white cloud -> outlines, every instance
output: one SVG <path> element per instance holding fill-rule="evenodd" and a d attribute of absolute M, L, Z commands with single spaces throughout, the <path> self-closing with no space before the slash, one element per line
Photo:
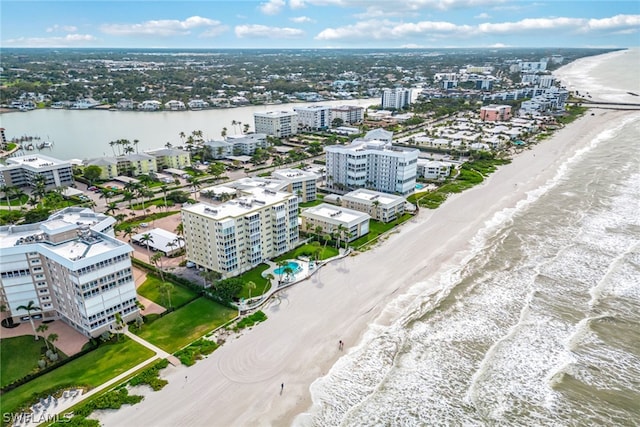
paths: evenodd
<path fill-rule="evenodd" d="M 490 15 L 484 12 L 479 14 L 475 16 L 474 15 L 474 19 L 489 19 L 490 17 Z"/>
<path fill-rule="evenodd" d="M 88 42 L 96 41 L 97 40 L 93 35 L 85 34 L 69 34 L 63 37 L 23 37 L 12 39 L 7 39 L 1 43 L 7 46 L 26 47 L 69 47 L 82 45 Z"/>
<path fill-rule="evenodd" d="M 496 43 L 489 46 L 487 47 L 492 48 L 506 48 L 511 46 L 501 43 Z"/>
<path fill-rule="evenodd" d="M 361 39 L 384 40 L 388 39 L 393 40 L 414 37 L 423 37 L 440 38 L 447 37 L 468 38 L 480 35 L 522 34 L 527 33 L 532 35 L 562 30 L 576 33 L 594 31 L 608 31 L 615 35 L 621 31 L 637 30 L 640 25 L 640 15 L 618 15 L 610 18 L 590 19 L 561 17 L 545 18 L 531 18 L 512 22 L 490 23 L 483 23 L 476 25 L 460 25 L 444 21 L 399 22 L 388 19 L 371 19 L 340 27 L 325 29 L 315 36 L 315 40 L 357 40 Z"/>
<path fill-rule="evenodd" d="M 260 4 L 259 8 L 263 14 L 270 15 L 275 15 L 279 13 L 283 9 L 285 5 L 285 0 L 269 0 L 268 2 Z"/>
<path fill-rule="evenodd" d="M 557 18 L 530 18 L 514 22 L 492 23 L 483 23 L 478 26 L 478 30 L 482 33 L 495 34 L 510 33 L 527 32 L 541 30 L 555 30 L 563 28 L 577 28 L 585 21 L 579 18 L 567 18 L 559 17 Z"/>
<path fill-rule="evenodd" d="M 306 16 L 301 16 L 299 17 L 294 17 L 290 18 L 291 21 L 297 23 L 309 23 L 314 22 L 316 21 Z"/>
<path fill-rule="evenodd" d="M 293 28 L 281 27 L 273 27 L 262 25 L 240 25 L 235 27 L 235 33 L 238 38 L 269 38 L 276 39 L 283 38 L 287 39 L 304 37 L 305 33 L 303 30 Z"/>
<path fill-rule="evenodd" d="M 459 26 L 455 24 L 447 22 L 425 21 L 414 23 L 399 23 L 386 20 L 371 20 L 355 23 L 357 24 L 336 28 L 328 28 L 319 33 L 315 38 L 319 40 L 358 39 L 373 39 L 377 40 L 386 39 L 398 39 L 413 36 L 428 36 L 458 34 L 463 34 L 472 31 L 472 27 L 465 25 Z"/>
<path fill-rule="evenodd" d="M 304 0 L 289 0 L 289 5 L 291 9 L 300 9 L 306 7 Z"/>
<path fill-rule="evenodd" d="M 588 22 L 588 28 L 592 30 L 623 29 L 627 27 L 631 27 L 637 29 L 640 25 L 640 15 L 617 15 L 610 18 L 596 19 L 590 19 Z"/>
<path fill-rule="evenodd" d="M 78 31 L 76 30 L 78 30 L 76 26 L 64 25 L 60 25 L 56 24 L 51 27 L 47 28 L 46 31 L 47 33 L 58 32 L 62 32 L 73 33 Z"/>
<path fill-rule="evenodd" d="M 103 24 L 100 28 L 103 33 L 120 36 L 143 35 L 164 37 L 191 34 L 191 30 L 202 27 L 207 28 L 206 32 L 210 32 L 222 26 L 220 21 L 210 19 L 197 16 L 192 16 L 182 21 L 176 20 L 153 20 L 135 24 Z"/>

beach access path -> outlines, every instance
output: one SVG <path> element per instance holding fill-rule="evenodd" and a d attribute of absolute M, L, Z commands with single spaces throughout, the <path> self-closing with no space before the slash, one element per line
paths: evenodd
<path fill-rule="evenodd" d="M 295 416 L 308 410 L 312 404 L 309 387 L 314 380 L 326 374 L 340 356 L 356 345 L 372 323 L 383 326 L 394 321 L 412 299 L 411 293 L 423 295 L 438 291 L 439 276 L 467 256 L 474 236 L 499 212 L 514 207 L 528 197 L 527 192 L 539 188 L 556 175 L 559 167 L 579 149 L 588 145 L 601 131 L 614 125 L 634 112 L 598 110 L 561 129 L 551 138 L 518 155 L 511 164 L 501 167 L 481 185 L 454 196 L 436 210 L 422 209 L 419 214 L 371 250 L 325 266 L 314 276 L 281 293 L 262 309 L 270 319 L 225 344 L 205 359 L 188 368 L 169 366 L 161 375 L 170 382 L 162 391 L 148 394 L 143 402 L 120 410 L 100 412 L 99 419 L 104 426 L 175 425 L 206 426 L 290 426 Z M 419 282 L 433 284 L 419 288 L 412 286 Z M 345 343 L 343 352 L 337 348 L 340 340 Z"/>

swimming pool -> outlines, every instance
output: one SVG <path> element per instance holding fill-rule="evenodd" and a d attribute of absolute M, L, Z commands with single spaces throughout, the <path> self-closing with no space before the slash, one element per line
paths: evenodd
<path fill-rule="evenodd" d="M 293 273 L 297 273 L 297 272 L 301 271 L 302 267 L 297 262 L 289 261 L 286 266 L 279 267 L 274 270 L 274 273 L 279 275 L 287 273 L 284 271 L 287 267 L 291 269 Z"/>
<path fill-rule="evenodd" d="M 424 188 L 424 185 L 422 184 L 416 184 L 415 187 L 415 189 L 420 189 Z"/>

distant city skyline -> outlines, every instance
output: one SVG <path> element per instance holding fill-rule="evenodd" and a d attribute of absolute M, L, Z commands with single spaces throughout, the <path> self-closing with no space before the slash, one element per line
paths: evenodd
<path fill-rule="evenodd" d="M 611 48 L 640 46 L 640 1 L 546 1 L 472 0 L 271 0 L 125 1 L 121 0 L 103 1 L 34 1 L 2 0 L 0 47 L 209 48 L 213 49 L 236 48 L 451 48 L 552 47 Z"/>

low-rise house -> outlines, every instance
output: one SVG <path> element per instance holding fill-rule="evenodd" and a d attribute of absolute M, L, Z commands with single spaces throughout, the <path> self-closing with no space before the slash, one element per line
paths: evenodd
<path fill-rule="evenodd" d="M 158 101 L 154 100 L 146 100 L 144 101 L 138 105 L 138 109 L 144 111 L 157 111 L 161 109 L 162 103 Z"/>
<path fill-rule="evenodd" d="M 209 108 L 209 103 L 203 100 L 199 99 L 193 99 L 188 102 L 188 107 L 192 110 L 197 110 L 202 109 Z"/>
<path fill-rule="evenodd" d="M 176 100 L 170 100 L 164 104 L 165 108 L 165 110 L 174 111 L 182 111 L 186 109 L 184 102 Z"/>
<path fill-rule="evenodd" d="M 323 202 L 322 204 L 303 210 L 300 215 L 302 223 L 301 224 L 302 230 L 315 233 L 319 226 L 322 234 L 329 234 L 348 242 L 352 241 L 368 233 L 370 216 L 365 213 L 339 206 L 334 206 Z"/>
<path fill-rule="evenodd" d="M 191 166 L 190 155 L 187 151 L 176 148 L 162 148 L 158 149 L 146 151 L 146 153 L 156 158 L 156 166 L 158 171 L 168 168 L 173 168 L 180 169 L 186 167 Z"/>
<path fill-rule="evenodd" d="M 101 171 L 100 180 L 109 180 L 119 175 L 118 168 L 118 160 L 114 157 L 100 157 L 85 161 L 84 166 L 96 166 L 100 167 Z"/>
<path fill-rule="evenodd" d="M 444 179 L 449 176 L 451 172 L 451 168 L 452 164 L 447 162 L 438 161 L 425 159 L 418 159 L 417 167 L 417 171 L 418 175 L 426 179 L 439 180 Z"/>

